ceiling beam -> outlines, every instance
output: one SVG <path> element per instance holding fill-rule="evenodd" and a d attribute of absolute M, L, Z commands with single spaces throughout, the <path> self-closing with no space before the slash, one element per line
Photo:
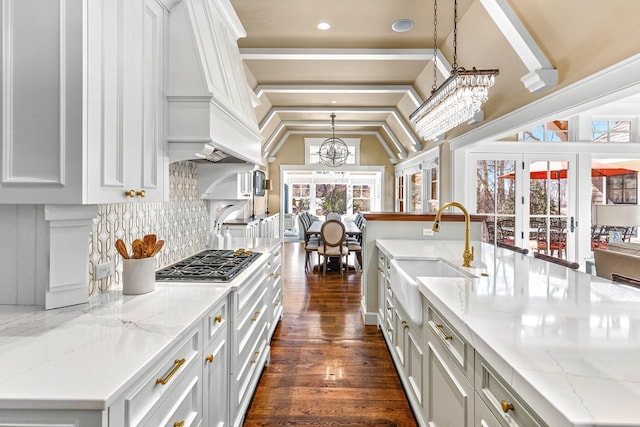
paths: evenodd
<path fill-rule="evenodd" d="M 395 107 L 273 107 L 267 114 L 260 124 L 259 129 L 261 133 L 273 118 L 279 113 L 325 113 L 329 114 L 334 113 L 363 114 L 388 114 L 394 118 L 402 129 L 404 133 L 411 143 L 411 151 L 418 151 L 422 150 L 422 144 L 418 139 L 407 123 Z M 266 141 L 263 150 L 269 149 Z M 364 124 L 364 126 L 373 126 L 373 124 Z M 326 124 L 328 127 L 329 123 L 327 120 Z M 313 122 L 317 127 L 317 122 Z M 393 138 L 397 139 L 394 134 Z"/>
<path fill-rule="evenodd" d="M 287 136 L 287 132 L 310 134 L 319 134 L 328 135 L 326 131 L 318 130 L 289 130 L 288 127 L 329 127 L 326 121 L 282 121 L 265 144 L 262 153 L 263 157 L 273 157 L 277 152 L 285 141 Z M 383 146 L 389 155 L 398 159 L 403 159 L 407 157 L 406 151 L 393 132 L 385 122 L 360 122 L 340 121 L 335 123 L 336 128 L 376 126 L 382 128 L 393 143 L 397 151 L 395 156 L 385 142 Z M 269 152 L 269 147 L 275 142 L 277 137 L 283 130 L 286 130 L 285 135 L 278 140 L 274 149 Z M 375 132 L 373 131 L 365 131 L 364 130 L 342 130 L 350 134 L 357 134 L 363 132 Z"/>
<path fill-rule="evenodd" d="M 285 134 L 278 141 L 272 152 L 265 155 L 268 159 L 269 163 L 273 163 L 276 159 L 276 156 L 280 149 L 291 135 L 301 134 L 302 135 L 327 135 L 327 131 L 311 130 L 287 130 Z M 382 137 L 378 131 L 354 131 L 348 133 L 355 135 L 374 135 L 389 156 L 389 160 L 392 164 L 396 164 L 399 160 L 391 150 L 386 142 Z"/>
<path fill-rule="evenodd" d="M 261 97 L 265 94 L 270 93 L 295 94 L 315 94 L 319 93 L 336 94 L 390 94 L 395 93 L 406 94 L 417 108 L 422 104 L 423 100 L 412 85 L 346 85 L 324 84 L 302 85 L 280 84 L 272 85 L 258 85 L 255 90 L 256 97 Z"/>
<path fill-rule="evenodd" d="M 336 48 L 332 49 L 314 48 L 309 49 L 305 48 L 241 48 L 240 53 L 243 60 L 313 60 L 324 61 L 329 60 L 352 61 L 433 61 L 434 49 L 358 49 Z M 451 66 L 442 53 L 437 49 L 437 68 L 445 79 L 450 76 Z"/>
<path fill-rule="evenodd" d="M 541 49 L 512 9 L 506 0 L 479 0 L 482 4 L 512 47 L 524 64 L 529 69 L 529 73 L 522 77 L 521 81 L 530 92 L 538 92 L 545 91 L 558 85 L 558 73 Z"/>

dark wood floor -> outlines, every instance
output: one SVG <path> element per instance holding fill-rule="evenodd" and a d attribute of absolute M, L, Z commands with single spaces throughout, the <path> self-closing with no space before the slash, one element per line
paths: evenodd
<path fill-rule="evenodd" d="M 416 426 L 415 420 L 382 337 L 376 326 L 365 326 L 360 313 L 360 274 L 351 272 L 342 278 L 338 272 L 328 273 L 325 280 L 315 273 L 304 275 L 304 251 L 299 243 L 284 243 L 282 272 L 284 297 L 284 314 L 271 343 L 271 361 L 264 371 L 245 420 L 244 426 L 308 425 L 375 426 Z"/>

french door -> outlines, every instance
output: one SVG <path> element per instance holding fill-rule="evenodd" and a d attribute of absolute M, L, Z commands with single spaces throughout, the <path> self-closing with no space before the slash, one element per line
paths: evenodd
<path fill-rule="evenodd" d="M 470 156 L 475 169 L 475 194 L 469 195 L 477 213 L 486 215 L 488 225 L 485 240 L 494 243 L 498 242 L 528 249 L 530 253 L 540 252 L 564 259 L 575 260 L 576 225 L 576 156 L 569 154 L 516 154 L 476 153 Z"/>

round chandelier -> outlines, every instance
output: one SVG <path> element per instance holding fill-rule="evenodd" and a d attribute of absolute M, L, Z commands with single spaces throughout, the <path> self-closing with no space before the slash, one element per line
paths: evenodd
<path fill-rule="evenodd" d="M 341 139 L 335 137 L 335 113 L 331 113 L 332 125 L 332 137 L 326 139 L 321 145 L 318 153 L 322 164 L 332 167 L 337 167 L 343 165 L 346 161 L 349 155 L 349 151 L 345 142 Z"/>

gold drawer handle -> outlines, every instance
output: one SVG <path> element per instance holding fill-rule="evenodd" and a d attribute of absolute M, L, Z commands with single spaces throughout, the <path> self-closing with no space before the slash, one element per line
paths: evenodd
<path fill-rule="evenodd" d="M 251 321 L 256 321 L 260 315 L 261 312 L 260 311 L 256 311 L 254 317 L 251 318 Z"/>
<path fill-rule="evenodd" d="M 185 423 L 184 419 L 183 421 L 177 422 L 174 423 L 174 427 L 183 427 Z"/>
<path fill-rule="evenodd" d="M 279 300 L 277 300 L 274 305 L 275 306 L 279 306 L 281 303 L 281 301 Z"/>
<path fill-rule="evenodd" d="M 257 362 L 257 359 L 260 353 L 260 351 L 257 351 L 254 353 L 255 357 L 252 361 L 251 359 L 251 363 L 254 364 Z"/>
<path fill-rule="evenodd" d="M 408 328 L 409 326 L 407 322 L 403 320 L 402 322 L 401 322 L 404 329 Z"/>
<path fill-rule="evenodd" d="M 160 378 L 156 379 L 156 384 L 160 384 L 165 385 L 182 365 L 183 365 L 187 359 L 184 358 L 180 359 L 175 359 L 173 368 L 165 378 Z"/>
<path fill-rule="evenodd" d="M 436 324 L 436 326 L 441 332 L 444 336 L 444 339 L 447 340 L 451 340 L 454 338 L 450 335 L 447 335 L 445 332 L 442 324 Z"/>
<path fill-rule="evenodd" d="M 506 413 L 510 410 L 514 410 L 514 408 L 513 404 L 506 402 L 508 401 L 502 400 L 501 402 L 501 406 L 504 413 Z"/>
<path fill-rule="evenodd" d="M 223 319 L 222 315 L 217 315 L 219 316 L 215 316 L 214 321 L 218 323 L 221 323 Z"/>
<path fill-rule="evenodd" d="M 215 355 L 211 354 L 207 356 L 206 355 L 205 359 L 207 362 L 212 363 L 214 359 L 214 356 Z"/>

